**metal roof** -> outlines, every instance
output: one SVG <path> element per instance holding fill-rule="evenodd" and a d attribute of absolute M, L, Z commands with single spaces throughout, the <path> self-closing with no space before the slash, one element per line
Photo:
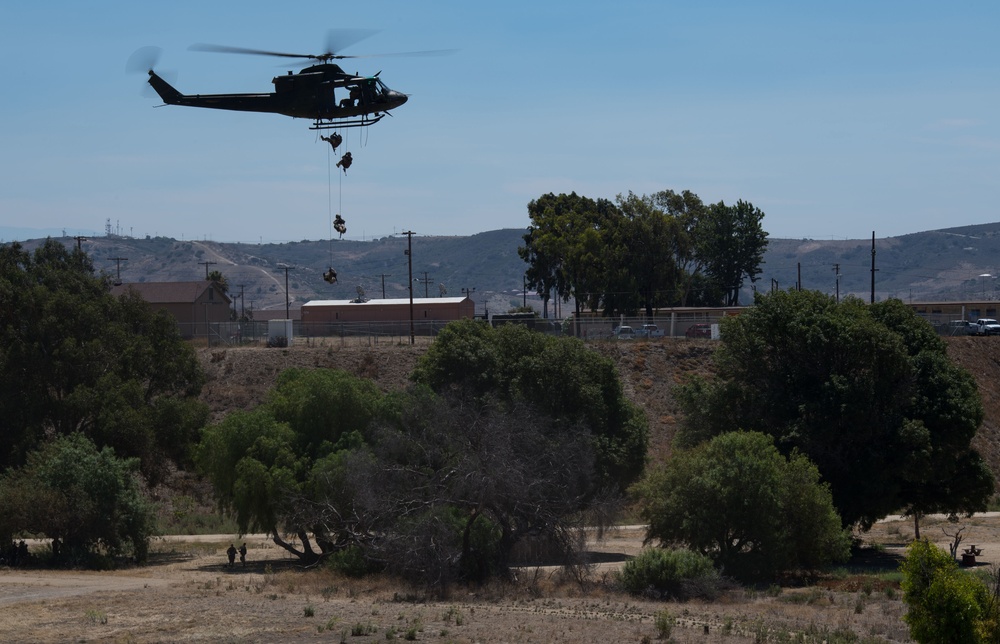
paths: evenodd
<path fill-rule="evenodd" d="M 120 295 L 129 290 L 135 291 L 146 302 L 158 304 L 177 303 L 189 303 L 194 302 L 208 289 L 214 287 L 219 294 L 227 301 L 231 301 L 214 282 L 202 280 L 187 282 L 146 282 L 126 283 L 112 287 L 111 293 L 116 296 Z"/>
<path fill-rule="evenodd" d="M 303 308 L 307 307 L 332 306 L 354 306 L 358 307 L 367 306 L 383 306 L 388 305 L 393 306 L 404 305 L 408 306 L 410 302 L 409 298 L 392 298 L 388 299 L 371 299 L 366 301 L 360 302 L 356 300 L 315 300 L 302 304 Z M 434 304 L 457 304 L 470 299 L 467 295 L 463 297 L 413 298 L 413 305 L 427 306 Z"/>

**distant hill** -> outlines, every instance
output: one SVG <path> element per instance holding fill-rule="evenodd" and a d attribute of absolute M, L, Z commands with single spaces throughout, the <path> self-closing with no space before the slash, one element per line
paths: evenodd
<path fill-rule="evenodd" d="M 204 276 L 207 270 L 219 270 L 228 280 L 233 294 L 244 293 L 243 305 L 259 310 L 285 307 L 285 265 L 290 267 L 287 273 L 290 300 L 296 304 L 315 299 L 352 299 L 360 286 L 369 298 L 394 297 L 407 297 L 409 280 L 406 236 L 393 236 L 367 241 L 340 240 L 306 241 L 277 244 L 222 243 L 206 241 L 182 241 L 161 237 L 140 239 L 114 235 L 88 238 L 81 246 L 92 257 L 97 268 L 115 276 L 125 282 L 193 280 Z M 876 240 L 876 298 L 897 297 L 907 301 L 997 299 L 1000 270 L 1000 223 L 923 232 Z M 522 278 L 526 266 L 517 254 L 524 229 L 502 229 L 469 236 L 412 238 L 414 295 L 421 296 L 457 295 L 470 292 L 479 313 L 487 306 L 493 313 L 523 303 Z M 801 274 L 802 287 L 833 294 L 837 286 L 835 266 L 839 264 L 841 296 L 852 293 L 868 301 L 871 287 L 871 238 L 850 240 L 771 239 L 761 275 L 755 286 L 760 290 L 793 288 Z M 331 266 L 338 272 L 338 283 L 330 286 L 321 276 Z M 742 304 L 751 301 L 748 283 Z M 66 245 L 77 243 L 71 238 L 59 238 Z M 23 242 L 30 249 L 42 240 Z M 537 304 L 538 298 L 528 294 L 528 302 Z"/>
<path fill-rule="evenodd" d="M 295 305 L 315 299 L 355 299 L 359 285 L 371 299 L 408 297 L 409 275 L 407 257 L 408 239 L 404 236 L 393 236 L 367 241 L 335 240 L 293 242 L 276 244 L 220 243 L 208 241 L 180 241 L 166 237 L 134 238 L 113 235 L 89 238 L 80 246 L 90 255 L 96 268 L 124 282 L 180 281 L 204 278 L 207 271 L 219 270 L 228 280 L 231 294 L 244 293 L 243 304 L 256 310 L 285 308 L 286 269 L 290 301 Z M 438 297 L 443 293 L 455 297 L 469 291 L 480 313 L 489 301 L 493 311 L 521 304 L 524 264 L 516 253 L 524 230 L 506 229 L 459 237 L 412 237 L 414 296 Z M 323 274 L 331 265 L 338 274 L 338 283 L 331 285 L 323 280 Z M 76 244 L 73 238 L 59 238 L 66 246 Z M 29 248 L 37 246 L 42 240 L 22 242 Z"/>
<path fill-rule="evenodd" d="M 875 283 L 876 299 L 896 297 L 906 301 L 952 301 L 970 299 L 998 299 L 1000 283 L 996 279 L 1000 274 L 1000 222 L 923 232 L 876 240 Z M 800 265 L 803 287 L 833 294 L 836 288 L 835 265 L 839 264 L 841 294 L 851 293 L 870 300 L 872 245 L 870 240 L 804 240 L 771 239 L 758 289 L 769 289 L 774 278 L 782 289 L 794 286 Z"/>

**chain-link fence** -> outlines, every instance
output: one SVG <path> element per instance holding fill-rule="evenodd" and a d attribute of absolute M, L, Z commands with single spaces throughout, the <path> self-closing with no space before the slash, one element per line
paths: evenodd
<path fill-rule="evenodd" d="M 585 341 L 617 340 L 622 339 L 701 338 L 718 336 L 713 332 L 724 313 L 716 312 L 679 312 L 647 318 L 622 316 L 615 318 L 590 317 L 555 319 L 531 318 L 519 320 L 496 320 L 493 324 L 522 324 L 538 332 L 554 335 L 576 336 Z M 411 330 L 414 338 L 433 338 L 448 324 L 449 320 L 414 321 L 411 328 L 410 321 L 356 322 L 339 322 L 304 324 L 297 320 L 292 323 L 292 344 L 307 343 L 337 344 L 406 344 L 410 342 Z M 269 321 L 232 321 L 194 325 L 180 325 L 181 334 L 198 344 L 213 346 L 267 346 Z M 271 344 L 286 346 L 288 338 L 272 339 Z"/>

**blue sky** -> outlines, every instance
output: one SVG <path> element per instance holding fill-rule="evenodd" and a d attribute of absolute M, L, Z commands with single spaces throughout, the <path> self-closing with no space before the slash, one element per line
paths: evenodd
<path fill-rule="evenodd" d="M 527 202 L 547 192 L 574 192 L 595 198 L 690 189 L 707 202 L 746 200 L 765 211 L 764 228 L 774 237 L 869 238 L 996 221 L 1000 196 L 1000 4 L 993 2 L 837 2 L 519 1 L 492 2 L 334 1 L 292 5 L 273 2 L 158 2 L 6 0 L 0 9 L 0 239 L 35 236 L 12 228 L 103 233 L 107 218 L 123 234 L 231 241 L 327 239 L 333 213 L 343 213 L 351 239 L 369 239 L 411 229 L 419 234 L 460 235 L 528 225 Z M 195 42 L 305 53 L 321 52 L 329 28 L 377 28 L 379 33 L 345 50 L 346 55 L 456 49 L 452 56 L 344 60 L 346 71 L 380 75 L 387 86 L 411 95 L 408 103 L 363 134 L 351 130 L 346 143 L 356 159 L 347 176 L 338 173 L 328 148 L 302 119 L 170 106 L 143 94 L 144 76 L 125 74 L 125 63 L 135 49 L 152 44 L 164 49 L 158 65 L 184 93 L 271 91 L 271 77 L 300 68 L 278 59 L 189 51 Z"/>

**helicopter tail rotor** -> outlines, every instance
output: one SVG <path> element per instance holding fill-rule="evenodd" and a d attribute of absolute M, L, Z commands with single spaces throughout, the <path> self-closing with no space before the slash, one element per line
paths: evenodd
<path fill-rule="evenodd" d="M 147 72 L 153 69 L 158 62 L 162 54 L 162 48 L 154 46 L 146 46 L 141 47 L 131 54 L 126 63 L 125 69 L 127 73 L 140 73 Z"/>
<path fill-rule="evenodd" d="M 176 91 L 169 84 L 176 81 L 176 73 L 172 71 L 164 72 L 153 72 L 163 52 L 162 48 L 154 46 L 146 46 L 138 49 L 130 55 L 125 67 L 127 73 L 147 73 L 150 78 L 148 83 L 144 84 L 142 92 L 143 97 L 152 98 L 159 95 L 163 98 L 163 94 L 157 87 L 157 82 L 176 93 Z"/>

